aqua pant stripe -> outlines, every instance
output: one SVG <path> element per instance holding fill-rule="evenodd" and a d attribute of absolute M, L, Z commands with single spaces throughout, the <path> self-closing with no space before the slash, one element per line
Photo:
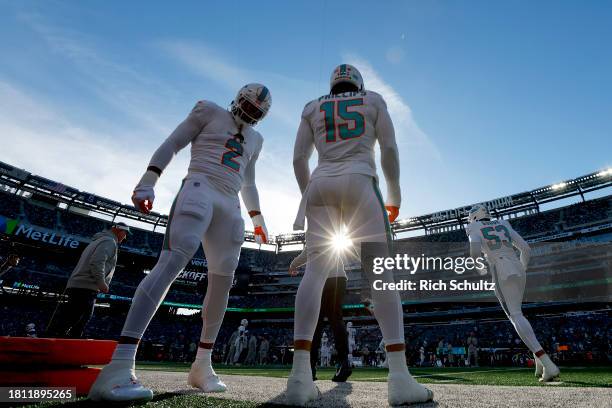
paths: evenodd
<path fill-rule="evenodd" d="M 378 200 L 380 204 L 383 216 L 383 221 L 384 219 L 387 241 L 389 244 L 392 242 L 392 232 L 388 217 L 387 210 L 386 210 L 382 196 L 378 187 L 376 179 L 373 178 L 372 180 L 375 193 Z"/>
<path fill-rule="evenodd" d="M 162 249 L 165 250 L 169 250 L 171 249 L 170 242 L 170 237 L 171 225 L 174 215 L 174 214 L 176 203 L 183 187 L 185 183 L 184 179 L 181 184 L 181 186 L 174 200 L 169 214 L 168 221 L 166 228 L 166 232 L 164 236 L 164 239 Z"/>

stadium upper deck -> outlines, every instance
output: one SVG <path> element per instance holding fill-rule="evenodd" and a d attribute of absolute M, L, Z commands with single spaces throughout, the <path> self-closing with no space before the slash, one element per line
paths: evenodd
<path fill-rule="evenodd" d="M 130 204 L 125 204 L 73 188 L 41 176 L 35 175 L 0 161 L 0 191 L 11 194 L 20 199 L 31 199 L 39 204 L 37 211 L 32 211 L 33 223 L 40 222 L 48 224 L 53 221 L 53 214 L 46 214 L 47 220 L 40 220 L 46 216 L 40 205 L 51 211 L 57 209 L 71 212 L 76 216 L 69 218 L 80 219 L 75 215 L 88 216 L 88 222 L 75 222 L 82 225 L 71 228 L 64 226 L 68 233 L 83 236 L 90 235 L 117 219 L 137 221 L 152 226 L 150 231 L 139 229 L 133 242 L 141 246 L 131 248 L 136 251 L 145 251 L 152 255 L 156 255 L 156 249 L 161 245 L 161 234 L 155 232 L 167 225 L 167 216 L 159 213 L 142 214 Z M 499 217 L 514 218 L 539 214 L 541 205 L 561 200 L 570 197 L 579 196 L 585 201 L 585 194 L 612 186 L 612 169 L 606 169 L 559 183 L 512 195 L 491 200 L 485 203 L 492 213 Z M 465 221 L 471 204 L 461 207 L 396 221 L 392 226 L 395 234 L 410 231 L 421 231 L 426 235 L 459 230 Z M 277 253 L 286 246 L 304 243 L 304 232 L 275 235 L 271 239 L 272 247 L 262 249 L 275 249 Z M 249 231 L 245 233 L 245 242 L 254 242 L 253 232 Z M 68 220 L 66 224 L 72 225 L 74 220 Z M 11 217 L 3 207 L 5 216 Z"/>

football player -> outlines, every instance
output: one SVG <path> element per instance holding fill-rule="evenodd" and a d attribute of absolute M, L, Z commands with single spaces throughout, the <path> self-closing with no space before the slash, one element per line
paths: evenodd
<path fill-rule="evenodd" d="M 248 319 L 242 319 L 239 326 L 238 331 L 238 336 L 235 340 L 235 351 L 232 363 L 236 364 L 240 363 L 240 358 L 245 348 L 247 341 L 247 337 L 248 331 L 247 333 Z"/>
<path fill-rule="evenodd" d="M 316 364 L 322 339 L 321 334 L 325 323 L 324 320 L 326 316 L 335 339 L 337 354 L 338 368 L 332 379 L 335 382 L 345 382 L 352 373 L 349 355 L 349 342 L 346 329 L 343 323 L 342 303 L 346 292 L 347 277 L 344 266 L 344 260 L 339 258 L 333 270 L 329 271 L 322 291 L 321 304 L 318 320 L 311 345 L 311 367 L 313 380 L 317 380 L 316 373 Z M 307 264 L 307 251 L 305 248 L 291 263 L 289 267 L 289 274 L 295 277 L 298 273 L 298 268 Z"/>
<path fill-rule="evenodd" d="M 503 309 L 519 336 L 528 348 L 533 352 L 536 365 L 535 375 L 543 382 L 551 381 L 559 375 L 560 371 L 541 347 L 529 322 L 524 316 L 521 309 L 526 280 L 526 271 L 530 258 L 531 250 L 526 241 L 515 231 L 507 220 L 492 220 L 487 208 L 483 205 L 479 204 L 472 207 L 468 214 L 469 224 L 465 227 L 470 243 L 470 254 L 474 259 L 484 253 L 495 284 L 495 293 L 498 298 Z M 516 255 L 515 248 L 520 252 L 520 258 Z"/>
<path fill-rule="evenodd" d="M 399 183 L 399 157 L 392 123 L 383 98 L 379 94 L 365 89 L 360 72 L 352 65 L 342 64 L 332 71 L 329 93 L 308 103 L 303 111 L 294 149 L 294 171 L 303 196 L 294 229 L 303 229 L 306 217 L 309 223 L 306 232 L 307 266 L 296 296 L 293 368 L 287 384 L 287 398 L 290 404 L 302 405 L 318 397 L 318 391 L 312 379 L 309 356 L 313 335 L 319 314 L 321 294 L 329 271 L 333 270 L 338 254 L 332 248 L 333 237 L 345 230 L 357 249 L 361 242 L 389 242 L 391 235 L 390 223 L 398 217 L 401 198 Z M 391 406 L 431 400 L 433 393 L 415 381 L 409 372 L 406 364 L 402 308 L 397 291 L 373 291 L 372 298 L 375 314 L 385 340 L 389 363 L 388 398 Z M 379 141 L 382 166 L 388 188 L 386 206 L 379 191 L 375 162 L 374 144 Z M 375 276 L 370 272 L 367 279 L 393 282 L 391 270 Z M 311 176 L 308 162 L 315 147 L 318 153 L 318 164 Z"/>
<path fill-rule="evenodd" d="M 321 339 L 320 358 L 320 365 L 323 367 L 328 367 L 330 363 L 331 359 L 331 349 L 327 335 L 324 331 Z"/>
<path fill-rule="evenodd" d="M 349 321 L 346 325 L 346 330 L 348 337 L 348 346 L 349 360 L 352 365 L 353 352 L 356 348 L 355 335 L 356 337 L 356 330 L 357 329 L 353 328 L 353 323 Z"/>
<path fill-rule="evenodd" d="M 157 264 L 138 286 L 111 362 L 104 368 L 90 390 L 89 397 L 93 400 L 122 401 L 146 401 L 152 398 L 153 392 L 141 384 L 135 376 L 134 363 L 138 343 L 173 281 L 193 256 L 202 241 L 208 264 L 208 286 L 202 309 L 203 325 L 197 354 L 188 376 L 188 384 L 205 392 L 221 392 L 227 388 L 217 376 L 211 365 L 211 352 L 223 319 L 244 236 L 244 224 L 240 210 L 239 191 L 253 222 L 256 242 L 264 244 L 267 240 L 267 230 L 260 210 L 258 193 L 255 182 L 255 166 L 264 138 L 252 128 L 265 117 L 271 107 L 271 94 L 264 85 L 252 83 L 242 87 L 228 109 L 223 108 L 210 101 L 199 101 L 188 116 L 154 153 L 146 171 L 135 188 L 132 198 L 134 205 L 144 213 L 149 213 L 153 207 L 155 184 L 176 153 L 191 144 L 191 161 L 185 178 L 171 208 L 162 249 Z"/>

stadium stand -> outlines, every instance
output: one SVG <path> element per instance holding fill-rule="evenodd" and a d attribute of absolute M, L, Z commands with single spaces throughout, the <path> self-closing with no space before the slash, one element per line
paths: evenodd
<path fill-rule="evenodd" d="M 81 249 L 93 234 L 110 226 L 115 215 L 137 220 L 152 226 L 150 230 L 133 226 L 134 234 L 122 245 L 117 270 L 108 294 L 99 296 L 99 305 L 86 333 L 93 338 L 117 338 L 136 286 L 154 264 L 162 245 L 163 235 L 155 230 L 165 225 L 165 218 L 157 213 L 145 219 L 126 206 L 64 186 L 57 192 L 59 184 L 3 164 L 0 169 L 0 260 L 14 251 L 21 255 L 21 263 L 0 278 L 1 296 L 0 335 L 21 335 L 26 323 L 35 323 L 39 333 L 43 333 Z M 275 251 L 243 248 L 228 306 L 228 312 L 215 349 L 215 359 L 225 361 L 229 338 L 243 316 L 250 320 L 249 333 L 271 341 L 268 362 L 289 363 L 292 338 L 293 302 L 300 278 L 287 275 L 289 264 L 298 252 L 282 250 L 288 245 L 303 242 L 303 233 L 274 236 Z M 467 337 L 472 331 L 479 338 L 480 364 L 510 364 L 526 350 L 496 304 L 411 304 L 405 303 L 408 354 L 413 364 L 431 364 L 460 365 L 465 359 Z M 612 235 L 612 195 L 588 200 L 583 194 L 612 186 L 612 172 L 599 172 L 566 182 L 567 188 L 561 190 L 547 187 L 493 201 L 492 209 L 498 216 L 507 218 L 518 232 L 531 242 L 610 242 Z M 572 361 L 612 362 L 610 312 L 608 303 L 582 298 L 582 302 L 529 304 L 526 308 L 537 332 L 542 333 L 544 345 L 558 351 L 557 359 Z M 198 311 L 206 290 L 205 255 L 200 247 L 186 271 L 194 273 L 181 277 L 171 288 L 162 307 L 145 335 L 139 358 L 149 360 L 189 361 L 193 356 L 201 325 L 199 315 L 183 316 L 184 311 Z M 440 243 L 466 241 L 464 208 L 399 221 L 394 224 L 395 232 L 418 231 L 418 236 L 397 238 L 399 242 L 417 242 Z M 368 348 L 363 358 L 365 364 L 374 364 L 383 357 L 377 352 L 380 335 L 363 303 L 363 280 L 358 269 L 350 269 L 349 292 L 345 300 L 346 319 L 354 321 L 358 330 L 358 349 Z M 580 197 L 581 202 L 541 212 L 538 201 L 549 203 L 569 197 Z M 78 244 L 77 249 L 42 241 L 42 234 L 70 239 Z M 550 267 L 545 256 L 535 263 L 537 273 L 548 276 Z M 577 273 L 588 274 L 583 268 L 562 266 L 570 278 Z M 425 360 L 421 362 L 421 346 L 425 353 Z"/>

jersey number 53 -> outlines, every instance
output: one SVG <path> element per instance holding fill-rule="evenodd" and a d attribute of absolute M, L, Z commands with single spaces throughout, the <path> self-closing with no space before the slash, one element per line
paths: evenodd
<path fill-rule="evenodd" d="M 503 225 L 498 225 L 495 227 L 487 227 L 481 228 L 481 232 L 483 236 L 487 241 L 488 249 L 495 250 L 500 249 L 503 245 L 512 248 L 512 241 L 510 233 L 508 229 Z M 496 233 L 503 232 L 504 238 L 501 237 Z"/>
<path fill-rule="evenodd" d="M 357 98 L 355 99 L 326 101 L 320 105 L 320 112 L 324 112 L 324 117 L 326 132 L 326 142 L 336 142 L 338 135 L 341 140 L 346 140 L 356 138 L 362 136 L 365 130 L 365 116 L 361 113 L 350 109 L 359 106 L 363 106 L 363 98 Z M 346 123 L 338 123 L 338 119 L 342 119 Z"/>

